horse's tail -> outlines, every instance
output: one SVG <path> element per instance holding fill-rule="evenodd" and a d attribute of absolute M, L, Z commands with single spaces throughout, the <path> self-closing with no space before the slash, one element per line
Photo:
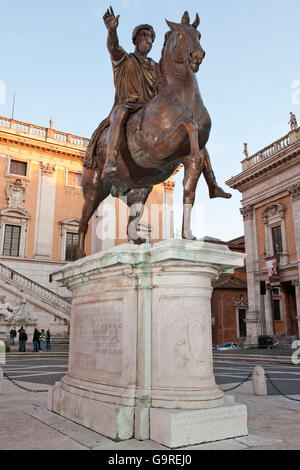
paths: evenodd
<path fill-rule="evenodd" d="M 100 123 L 96 130 L 94 132 L 87 147 L 84 159 L 83 166 L 88 169 L 94 169 L 98 167 L 99 163 L 97 157 L 97 147 L 98 141 L 101 135 L 105 128 L 109 126 L 109 117 L 108 117 Z"/>

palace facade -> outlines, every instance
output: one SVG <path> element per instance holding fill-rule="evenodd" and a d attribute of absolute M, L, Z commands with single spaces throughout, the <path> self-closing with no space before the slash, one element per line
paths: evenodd
<path fill-rule="evenodd" d="M 257 344 L 259 335 L 275 335 L 280 338 L 292 340 L 300 334 L 300 288 L 299 284 L 300 276 L 300 128 L 294 126 L 288 134 L 251 156 L 247 156 L 242 162 L 242 172 L 227 181 L 227 185 L 241 192 L 242 196 L 242 206 L 241 211 L 244 221 L 248 294 L 248 309 L 246 315 L 246 344 Z"/>

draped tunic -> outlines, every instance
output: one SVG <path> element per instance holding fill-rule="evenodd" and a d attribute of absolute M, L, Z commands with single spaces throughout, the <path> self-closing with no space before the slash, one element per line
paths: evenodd
<path fill-rule="evenodd" d="M 111 120 L 111 115 L 116 106 L 122 105 L 128 108 L 129 112 L 134 112 L 138 110 L 154 98 L 158 92 L 159 74 L 159 66 L 152 59 L 143 57 L 134 53 L 127 54 L 126 51 L 120 60 L 116 61 L 112 60 L 115 90 L 115 99 L 113 107 L 108 117 L 102 121 L 93 134 L 86 151 L 85 159 L 83 165 L 87 168 L 97 168 L 97 160 L 95 157 L 98 139 L 105 128 L 109 127 Z"/>

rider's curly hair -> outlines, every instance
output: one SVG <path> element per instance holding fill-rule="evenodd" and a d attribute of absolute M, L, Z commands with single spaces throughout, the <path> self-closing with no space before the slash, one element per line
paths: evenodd
<path fill-rule="evenodd" d="M 152 26 L 147 24 L 143 24 L 134 28 L 132 35 L 132 39 L 134 46 L 136 43 L 136 39 L 137 35 L 140 30 L 145 29 L 150 30 L 150 31 L 152 35 L 152 41 L 153 43 L 156 37 L 155 32 Z"/>

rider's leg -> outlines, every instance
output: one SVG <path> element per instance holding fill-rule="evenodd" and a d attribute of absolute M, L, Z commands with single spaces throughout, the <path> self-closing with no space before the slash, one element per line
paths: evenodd
<path fill-rule="evenodd" d="M 199 178 L 203 169 L 203 150 L 198 153 L 187 157 L 183 161 L 184 169 L 183 190 L 183 210 L 182 233 L 182 238 L 192 240 L 196 239 L 193 235 L 191 229 L 191 213 L 195 200 L 196 189 Z"/>
<path fill-rule="evenodd" d="M 117 169 L 116 161 L 120 146 L 124 123 L 125 123 L 129 112 L 127 107 L 120 105 L 113 110 L 111 117 L 111 124 L 108 129 L 107 140 L 107 154 L 105 164 L 102 173 L 102 179 L 106 179 L 116 173 Z"/>
<path fill-rule="evenodd" d="M 218 198 L 216 197 L 224 198 L 228 199 L 232 197 L 230 193 L 226 193 L 217 183 L 214 172 L 213 172 L 209 155 L 207 150 L 205 146 L 204 151 L 204 164 L 203 173 L 207 184 L 209 189 L 209 194 L 210 198 Z"/>

